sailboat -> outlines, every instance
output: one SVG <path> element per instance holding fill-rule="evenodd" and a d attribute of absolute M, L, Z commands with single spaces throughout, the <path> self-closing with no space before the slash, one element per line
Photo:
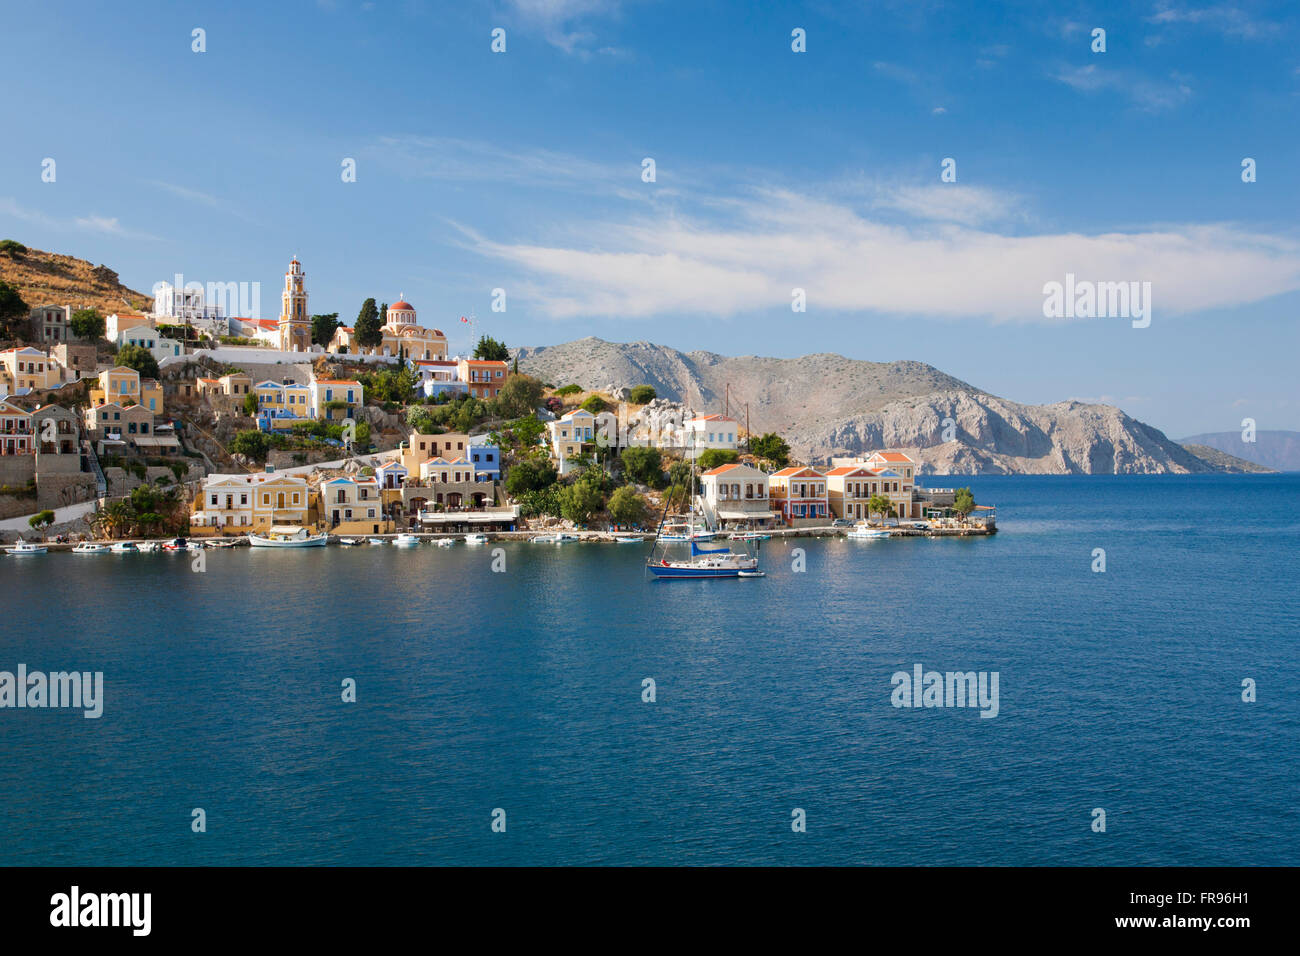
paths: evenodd
<path fill-rule="evenodd" d="M 668 513 L 666 504 L 656 534 L 655 545 L 647 562 L 647 570 L 658 579 L 689 578 L 719 578 L 762 577 L 765 573 L 759 569 L 757 555 L 733 552 L 727 547 L 714 549 L 701 547 L 699 541 L 711 539 L 714 535 L 706 530 L 698 535 L 694 525 L 694 506 L 688 506 L 684 533 L 678 534 L 678 526 L 669 526 L 670 534 L 665 534 L 664 516 Z M 660 541 L 664 542 L 689 541 L 690 559 L 668 558 L 666 546 L 663 553 L 656 556 Z M 695 459 L 692 455 L 691 479 L 688 494 L 693 496 L 695 485 Z"/>

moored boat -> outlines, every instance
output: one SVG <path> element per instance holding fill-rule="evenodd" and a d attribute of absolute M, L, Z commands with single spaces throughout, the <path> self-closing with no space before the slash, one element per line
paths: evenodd
<path fill-rule="evenodd" d="M 470 533 L 465 536 L 465 544 L 476 545 L 486 544 L 489 540 L 487 535 L 479 533 Z"/>
<path fill-rule="evenodd" d="M 882 528 L 874 528 L 870 526 L 865 522 L 859 522 L 845 534 L 847 538 L 858 539 L 867 539 L 886 538 L 890 537 L 890 532 Z"/>
<path fill-rule="evenodd" d="M 281 527 L 272 527 L 266 535 L 249 534 L 249 542 L 252 547 L 287 548 L 300 548 L 324 546 L 328 540 L 328 534 L 322 533 L 313 535 L 305 527 L 283 526 Z"/>
<path fill-rule="evenodd" d="M 345 546 L 357 546 L 362 545 L 366 542 L 363 538 L 341 537 L 339 540 L 339 544 Z"/>
<path fill-rule="evenodd" d="M 19 538 L 15 545 L 5 548 L 6 553 L 17 556 L 24 555 L 43 554 L 48 550 L 44 544 L 38 543 L 27 542 Z"/>
<path fill-rule="evenodd" d="M 108 553 L 110 549 L 108 545 L 87 541 L 83 541 L 75 546 L 71 552 L 75 554 L 99 554 Z"/>
<path fill-rule="evenodd" d="M 135 553 L 140 550 L 133 542 L 127 541 L 115 542 L 109 549 L 111 553 L 118 554 Z"/>
<path fill-rule="evenodd" d="M 455 539 L 448 537 L 436 539 L 434 543 L 439 547 L 452 547 L 455 543 Z"/>
<path fill-rule="evenodd" d="M 392 540 L 392 545 L 405 547 L 418 545 L 420 542 L 420 538 L 414 534 L 406 533 L 398 533 Z"/>

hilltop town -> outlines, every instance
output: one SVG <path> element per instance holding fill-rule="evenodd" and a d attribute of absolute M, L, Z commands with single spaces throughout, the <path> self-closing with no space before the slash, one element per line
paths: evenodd
<path fill-rule="evenodd" d="M 662 399 L 649 384 L 592 389 L 522 373 L 506 344 L 481 335 L 471 355 L 449 355 L 446 333 L 421 323 L 415 306 L 400 296 L 390 305 L 367 300 L 352 326 L 310 311 L 306 270 L 295 256 L 284 273 L 280 315 L 273 320 L 230 315 L 198 287 L 160 285 L 148 311 L 122 308 L 107 313 L 72 302 L 26 303 L 11 285 L 2 290 L 9 347 L 0 352 L 0 523 L 27 517 L 33 529 L 105 537 L 224 537 L 296 528 L 339 535 L 602 528 L 645 529 L 666 509 L 693 511 L 717 530 L 812 526 L 889 517 L 913 520 L 952 517 L 953 493 L 916 487 L 917 462 L 891 448 L 835 459 L 823 468 L 794 460 L 783 435 L 751 433 L 725 408 L 697 408 Z M 688 491 L 693 464 L 700 481 Z"/>

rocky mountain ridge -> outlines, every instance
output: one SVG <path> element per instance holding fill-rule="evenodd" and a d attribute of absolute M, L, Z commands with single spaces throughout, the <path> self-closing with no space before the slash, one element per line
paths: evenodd
<path fill-rule="evenodd" d="M 994 396 L 920 361 L 869 362 L 826 353 L 783 359 L 752 356 L 731 357 L 703 351 L 684 352 L 647 342 L 613 343 L 590 337 L 559 345 L 515 350 L 520 369 L 557 386 L 572 382 L 590 390 L 650 383 L 660 396 L 707 412 L 721 412 L 730 397 L 730 415 L 744 425 L 747 415 L 754 434 L 773 430 L 785 436 L 797 458 L 816 463 L 881 448 L 901 449 L 919 461 L 923 472 L 938 474 L 1136 474 L 1191 473 L 1235 470 L 1224 460 L 1206 461 L 1154 428 L 1110 406 L 1067 401 L 1046 405 L 1025 405 Z"/>

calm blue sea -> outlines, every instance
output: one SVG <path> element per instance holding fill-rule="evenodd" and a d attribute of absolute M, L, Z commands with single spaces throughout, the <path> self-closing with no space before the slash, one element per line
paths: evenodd
<path fill-rule="evenodd" d="M 766 579 L 657 582 L 644 580 L 640 546 L 504 544 L 506 571 L 493 574 L 491 547 L 207 551 L 205 573 L 175 555 L 0 557 L 0 669 L 103 670 L 106 712 L 96 721 L 70 711 L 0 710 L 0 864 L 1300 864 L 1300 674 L 1299 669 L 1300 475 L 1273 476 L 969 478 L 978 500 L 999 506 L 1001 533 L 991 539 L 769 542 L 764 548 Z M 894 709 L 890 675 L 919 663 L 929 670 L 998 671 L 1000 714 L 991 720 L 972 709 Z M 356 679 L 357 703 L 340 701 L 343 679 Z M 191 832 L 191 810 L 206 811 L 207 833 Z M 807 833 L 791 832 L 792 809 L 806 811 Z M 493 809 L 506 810 L 506 833 L 491 832 Z M 1106 810 L 1106 833 L 1092 832 L 1093 808 Z M 1257 702 L 1241 701 L 1244 678 L 1257 682 Z M 1106 550 L 1106 572 L 1092 572 L 1094 548 Z M 656 681 L 657 701 L 641 701 L 645 677 Z M 805 551 L 806 572 L 793 572 L 796 547 Z"/>

